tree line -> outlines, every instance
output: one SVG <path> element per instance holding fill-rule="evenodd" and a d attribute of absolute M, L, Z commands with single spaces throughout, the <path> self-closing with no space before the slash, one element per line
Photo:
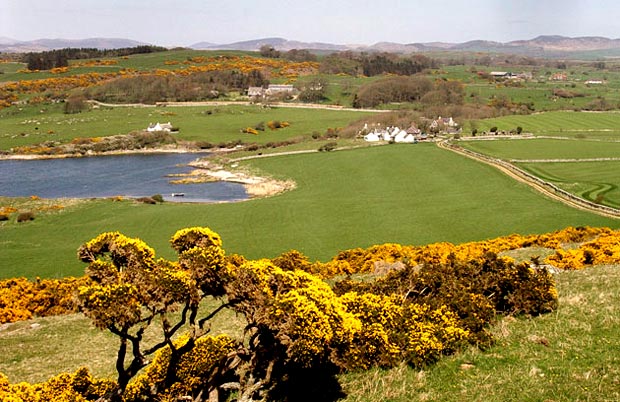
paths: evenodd
<path fill-rule="evenodd" d="M 346 74 L 356 76 L 360 75 L 369 76 L 374 76 L 383 74 L 412 75 L 424 71 L 425 69 L 438 67 L 439 63 L 435 60 L 426 56 L 418 54 L 406 56 L 402 56 L 391 53 L 359 53 L 348 51 L 330 54 L 321 60 L 320 72 L 327 74 Z"/>
<path fill-rule="evenodd" d="M 136 47 L 113 49 L 79 48 L 68 48 L 39 52 L 31 52 L 24 55 L 22 61 L 27 64 L 28 70 L 48 70 L 53 68 L 64 67 L 68 66 L 68 60 L 99 58 L 102 57 L 121 57 L 136 54 L 142 54 L 165 51 L 168 49 L 158 46 L 146 45 L 136 46 Z"/>
<path fill-rule="evenodd" d="M 165 76 L 156 75 L 138 76 L 113 80 L 94 87 L 88 88 L 83 93 L 87 99 L 94 99 L 102 102 L 121 103 L 154 103 L 160 101 L 199 101 L 218 98 L 231 90 L 242 90 L 251 86 L 263 86 L 270 83 L 259 70 L 253 70 L 247 73 L 243 73 L 235 70 L 224 70 L 198 73 L 186 76 L 164 75 Z"/>

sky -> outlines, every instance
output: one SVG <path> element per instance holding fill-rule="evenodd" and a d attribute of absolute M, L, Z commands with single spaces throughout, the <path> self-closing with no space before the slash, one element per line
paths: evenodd
<path fill-rule="evenodd" d="M 83 0 L 0 0 L 0 36 L 20 40 L 31 40 L 45 38 L 81 39 L 98 37 L 125 38 L 162 46 L 187 46 L 199 42 L 208 42 L 222 44 L 268 37 L 280 37 L 307 42 L 324 42 L 340 44 L 373 44 L 379 42 L 413 43 L 418 42 L 462 42 L 479 39 L 506 42 L 544 35 L 620 37 L 620 1 L 609 0 L 364 0 Z"/>

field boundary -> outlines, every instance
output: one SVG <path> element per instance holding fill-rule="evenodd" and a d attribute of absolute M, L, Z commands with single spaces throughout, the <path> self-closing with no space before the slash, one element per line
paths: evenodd
<path fill-rule="evenodd" d="M 163 107 L 189 107 L 212 106 L 261 106 L 261 104 L 255 103 L 248 101 L 202 101 L 180 102 L 157 102 L 153 104 L 134 103 L 126 104 L 107 103 L 94 100 L 87 101 L 96 106 L 117 108 L 124 107 L 142 107 L 146 108 Z M 305 103 L 296 103 L 274 102 L 264 106 L 266 107 L 287 108 L 310 109 L 316 109 L 340 111 L 366 112 L 379 113 L 388 113 L 393 110 L 375 109 L 352 108 L 336 105 L 332 105 Z"/>
<path fill-rule="evenodd" d="M 598 204 L 581 198 L 562 189 L 551 183 L 541 179 L 503 160 L 495 158 L 469 150 L 445 140 L 436 143 L 440 148 L 452 151 L 459 154 L 489 165 L 493 166 L 514 179 L 527 185 L 552 199 L 558 200 L 566 205 L 598 214 L 607 217 L 620 219 L 620 210 L 618 209 Z"/>

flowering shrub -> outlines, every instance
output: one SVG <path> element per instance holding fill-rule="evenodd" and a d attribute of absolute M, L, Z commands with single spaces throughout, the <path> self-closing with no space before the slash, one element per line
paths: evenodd
<path fill-rule="evenodd" d="M 360 370 L 374 366 L 391 367 L 403 361 L 417 367 L 428 365 L 469 343 L 484 346 L 494 342 L 488 328 L 498 314 L 543 314 L 557 309 L 557 295 L 551 274 L 543 267 L 497 257 L 496 252 L 531 246 L 556 247 L 556 255 L 548 258 L 569 268 L 620 261 L 620 232 L 608 229 L 572 228 L 540 236 L 512 236 L 458 245 L 442 243 L 418 247 L 390 244 L 344 251 L 327 263 L 314 263 L 294 249 L 271 260 L 250 261 L 239 255 L 225 256 L 220 236 L 208 228 L 194 227 L 177 231 L 170 241 L 178 256 L 175 261 L 156 259 L 154 250 L 139 239 L 131 239 L 117 232 L 104 233 L 81 246 L 77 256 L 88 265 L 83 282 L 56 285 L 60 293 L 78 289 L 79 306 L 97 327 L 109 330 L 120 338 L 117 360 L 118 382 L 97 382 L 85 371 L 60 375 L 43 384 L 11 384 L 0 376 L 0 396 L 5 400 L 24 401 L 57 400 L 81 401 L 103 399 L 134 401 L 226 398 L 234 387 L 239 400 L 292 400 L 301 393 L 316 400 L 327 400 L 338 392 L 335 374 L 344 370 Z M 0 313 L 12 321 L 53 310 L 55 286 L 33 291 L 33 284 L 25 280 L 12 280 L 0 287 Z M 225 336 L 207 337 L 205 323 L 226 307 L 246 319 L 242 340 Z M 332 287 L 312 273 L 328 276 L 374 271 L 386 265 L 391 269 L 371 281 L 358 282 L 346 277 Z M 199 318 L 200 301 L 208 296 L 224 299 L 221 305 L 207 315 Z M 161 339 L 147 348 L 143 339 L 144 331 L 155 322 L 161 324 Z M 182 327 L 189 330 L 185 335 L 174 337 Z M 9 306 L 11 299 L 23 304 Z M 177 316 L 168 314 L 180 310 Z"/>
<path fill-rule="evenodd" d="M 458 322 L 457 327 L 467 330 L 469 342 L 480 344 L 487 344 L 493 341 L 487 329 L 496 314 L 524 314 L 537 315 L 553 311 L 557 306 L 557 294 L 552 277 L 545 269 L 531 269 L 527 263 L 516 264 L 510 260 L 498 258 L 492 252 L 481 261 L 475 260 L 464 262 L 453 259 L 448 264 L 428 264 L 414 267 L 410 265 L 400 271 L 393 271 L 373 282 L 355 282 L 348 278 L 335 284 L 335 293 L 344 294 L 353 291 L 389 296 L 395 295 L 414 304 L 427 305 L 436 310 L 447 308 L 456 315 Z"/>
<path fill-rule="evenodd" d="M 539 235 L 519 235 L 515 234 L 484 241 L 463 243 L 458 245 L 445 242 L 419 246 L 406 246 L 395 244 L 387 244 L 372 246 L 366 249 L 357 248 L 339 252 L 333 259 L 325 264 L 316 264 L 312 271 L 319 273 L 324 277 L 354 273 L 363 273 L 374 272 L 376 262 L 385 262 L 390 263 L 402 261 L 412 265 L 425 263 L 430 264 L 445 264 L 453 260 L 466 262 L 471 261 L 483 261 L 487 253 L 499 254 L 506 251 L 537 246 L 556 250 L 557 255 L 548 257 L 545 262 L 562 268 L 566 267 L 570 269 L 582 268 L 593 263 L 607 263 L 620 262 L 620 257 L 612 251 L 609 245 L 603 246 L 602 244 L 613 244 L 613 239 L 620 240 L 620 231 L 613 231 L 609 228 L 569 227 L 560 231 Z M 599 252 L 599 258 L 595 260 L 588 257 L 587 248 L 591 252 L 598 247 L 602 247 L 607 251 Z M 570 247 L 584 248 L 581 252 L 571 251 Z M 587 242 L 581 246 L 575 244 Z"/>
<path fill-rule="evenodd" d="M 23 382 L 16 384 L 10 384 L 6 377 L 0 372 L 0 400 L 7 402 L 37 402 L 41 401 L 72 402 L 80 402 L 93 401 L 108 400 L 111 395 L 116 384 L 112 381 L 93 378 L 86 368 L 80 368 L 73 374 L 66 373 L 60 374 L 51 378 L 46 382 L 37 384 L 30 384 Z"/>
<path fill-rule="evenodd" d="M 157 352 L 152 362 L 144 371 L 129 384 L 124 395 L 124 402 L 137 402 L 152 399 L 163 401 L 176 401 L 183 397 L 190 395 L 194 401 L 200 393 L 207 395 L 229 378 L 221 372 L 228 355 L 238 347 L 237 343 L 225 334 L 214 337 L 209 336 L 200 338 L 192 345 L 192 339 L 188 336 L 184 336 L 174 342 L 174 347 L 183 352 L 174 359 L 169 346 Z M 168 377 L 171 372 L 175 373 L 173 378 Z"/>
<path fill-rule="evenodd" d="M 25 278 L 8 279 L 0 281 L 0 323 L 6 323 L 29 319 L 35 316 L 48 316 L 73 313 L 77 311 L 77 306 L 73 298 L 76 288 L 88 282 L 86 277 L 80 278 L 48 279 L 29 281 Z"/>
<path fill-rule="evenodd" d="M 258 135 L 258 131 L 254 128 L 250 127 L 247 127 L 241 130 L 242 133 L 246 133 L 256 135 Z"/>
<path fill-rule="evenodd" d="M 582 244 L 576 249 L 564 250 L 560 248 L 556 250 L 555 254 L 546 258 L 545 262 L 563 269 L 581 269 L 589 265 L 600 264 L 612 264 L 620 262 L 620 231 L 609 231 L 602 233 L 596 238 Z"/>
<path fill-rule="evenodd" d="M 443 306 L 434 310 L 427 305 L 421 305 L 413 303 L 403 303 L 402 297 L 394 295 L 389 296 L 366 293 L 362 294 L 352 292 L 344 294 L 341 298 L 348 310 L 354 314 L 362 323 L 362 329 L 356 333 L 353 341 L 342 351 L 341 364 L 348 369 L 366 369 L 373 366 L 391 367 L 402 361 L 417 366 L 423 366 L 435 361 L 442 355 L 454 352 L 468 338 L 469 332 L 462 328 L 457 315 Z"/>

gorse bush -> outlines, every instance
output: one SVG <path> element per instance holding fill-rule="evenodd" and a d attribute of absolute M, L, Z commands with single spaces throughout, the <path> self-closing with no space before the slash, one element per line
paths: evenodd
<path fill-rule="evenodd" d="M 8 279 L 0 281 L 0 323 L 7 323 L 30 319 L 36 316 L 50 316 L 73 313 L 77 312 L 77 306 L 74 299 L 74 293 L 79 286 L 89 283 L 86 277 L 80 278 L 48 279 L 29 281 L 25 278 Z"/>
<path fill-rule="evenodd" d="M 552 277 L 544 268 L 534 270 L 527 263 L 517 264 L 508 259 L 497 258 L 495 254 L 489 253 L 480 261 L 475 260 L 465 262 L 452 259 L 446 264 L 433 263 L 420 266 L 407 266 L 404 270 L 393 271 L 373 282 L 357 282 L 350 279 L 345 279 L 335 284 L 335 293 L 342 294 L 353 291 L 386 296 L 394 296 L 411 303 L 426 305 L 436 309 L 447 308 L 457 316 L 458 327 L 466 329 L 468 333 L 467 339 L 473 344 L 488 345 L 493 341 L 486 329 L 496 314 L 522 314 L 537 315 L 550 312 L 557 308 L 557 295 Z"/>
<path fill-rule="evenodd" d="M 17 222 L 24 222 L 31 221 L 35 219 L 35 215 L 34 212 L 30 211 L 25 212 L 19 213 L 16 219 Z"/>
<path fill-rule="evenodd" d="M 82 368 L 77 370 L 74 374 L 63 373 L 51 378 L 46 382 L 38 384 L 30 384 L 23 382 L 16 384 L 10 384 L 6 377 L 0 372 L 0 400 L 8 402 L 25 402 L 56 401 L 61 402 L 68 401 L 75 402 L 98 401 L 110 400 L 115 384 L 113 381 L 93 378 L 86 368 Z"/>
<path fill-rule="evenodd" d="M 35 289 L 34 283 L 23 280 L 7 281 L 0 290 L 0 306 L 17 301 L 23 304 L 1 310 L 5 320 L 25 319 L 35 314 L 43 315 L 70 298 L 66 295 L 77 295 L 80 309 L 99 328 L 118 336 L 117 381 L 97 382 L 86 372 L 61 375 L 43 384 L 12 384 L 0 379 L 0 394 L 4 400 L 29 401 L 56 397 L 49 388 L 71 400 L 134 401 L 190 399 L 196 401 L 228 399 L 286 401 L 335 400 L 343 395 L 335 375 L 346 371 L 395 366 L 403 363 L 422 368 L 468 345 L 486 347 L 494 342 L 489 326 L 499 315 L 524 314 L 535 316 L 557 309 L 557 296 L 553 279 L 545 267 L 535 263 L 518 263 L 497 253 L 532 246 L 552 248 L 557 252 L 547 259 L 572 269 L 596 263 L 620 262 L 620 232 L 604 228 L 569 228 L 549 234 L 525 236 L 513 235 L 486 241 L 460 244 L 440 243 L 418 247 L 389 244 L 343 251 L 327 263 L 313 262 L 294 249 L 270 260 L 250 260 L 238 255 L 226 256 L 220 236 L 206 227 L 179 230 L 169 241 L 177 256 L 175 260 L 155 259 L 155 251 L 143 242 L 115 232 L 105 233 L 80 246 L 78 257 L 88 264 L 85 279 L 59 284 Z M 210 319 L 227 309 L 245 320 L 243 334 L 208 336 Z M 222 303 L 212 311 L 204 312 L 201 302 L 208 296 Z M 147 329 L 160 335 L 154 342 L 143 337 Z M 347 274 L 331 286 L 321 279 Z M 347 275 L 375 272 L 359 281 Z M 57 301 L 50 294 L 65 294 Z M 69 312 L 71 304 L 60 310 Z"/>

